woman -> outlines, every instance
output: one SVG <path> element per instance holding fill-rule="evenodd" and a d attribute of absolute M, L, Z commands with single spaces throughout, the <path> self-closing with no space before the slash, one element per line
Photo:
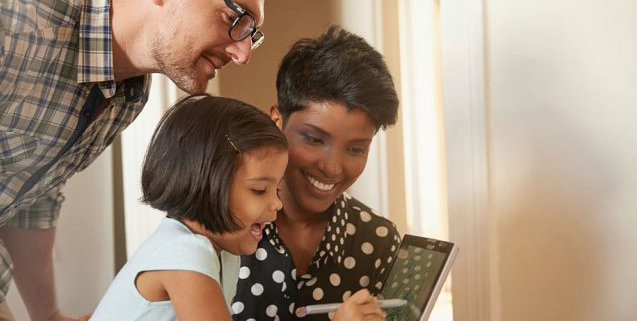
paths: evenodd
<path fill-rule="evenodd" d="M 373 294 L 378 291 L 400 241 L 398 231 L 390 221 L 373 213 L 371 209 L 345 192 L 365 169 L 370 144 L 377 131 L 395 123 L 397 116 L 398 100 L 391 77 L 381 55 L 359 37 L 334 26 L 316 39 L 303 39 L 297 42 L 283 59 L 277 77 L 278 105 L 271 107 L 270 115 L 288 139 L 289 162 L 279 192 L 284 208 L 278 212 L 276 222 L 265 226 L 264 236 L 254 255 L 243 256 L 236 296 L 232 306 L 233 318 L 238 321 L 251 320 L 329 320 L 328 314 L 303 316 L 295 314 L 296 308 L 310 304 L 342 302 L 363 288 Z M 374 316 L 361 310 L 349 318 L 373 320 Z"/>

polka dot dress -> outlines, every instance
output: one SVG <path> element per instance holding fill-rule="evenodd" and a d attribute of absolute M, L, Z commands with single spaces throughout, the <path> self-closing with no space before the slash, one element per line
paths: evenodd
<path fill-rule="evenodd" d="M 398 231 L 390 221 L 373 213 L 368 207 L 346 194 L 344 194 L 335 201 L 332 212 L 332 216 L 319 246 L 310 265 L 308 273 L 304 275 L 296 275 L 296 269 L 290 253 L 282 240 L 278 237 L 275 223 L 265 226 L 264 235 L 254 255 L 242 256 L 236 295 L 232 307 L 234 321 L 271 320 L 282 320 L 325 321 L 329 320 L 328 314 L 314 315 L 299 318 L 293 313 L 297 307 L 313 304 L 337 302 L 341 302 L 363 287 L 376 294 L 382 286 L 382 281 L 390 265 L 400 242 Z"/>

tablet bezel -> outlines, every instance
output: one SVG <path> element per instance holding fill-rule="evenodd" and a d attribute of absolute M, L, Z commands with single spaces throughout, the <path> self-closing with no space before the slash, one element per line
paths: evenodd
<path fill-rule="evenodd" d="M 427 320 L 432 311 L 433 307 L 450 271 L 458 251 L 458 247 L 452 242 L 406 234 L 403 238 L 400 245 L 393 258 L 391 268 L 386 274 L 383 280 L 383 287 L 377 292 L 381 295 L 398 259 L 398 254 L 401 249 L 406 249 L 410 246 L 421 248 L 425 250 L 434 251 L 445 255 L 442 267 L 436 276 L 434 285 L 425 301 L 425 306 L 419 307 L 422 312 L 418 320 L 412 320 L 410 321 Z"/>

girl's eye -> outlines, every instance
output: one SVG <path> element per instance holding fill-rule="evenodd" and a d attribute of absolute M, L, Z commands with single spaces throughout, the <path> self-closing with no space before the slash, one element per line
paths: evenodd
<path fill-rule="evenodd" d="M 256 195 L 262 195 L 266 193 L 266 189 L 252 189 L 252 192 Z"/>

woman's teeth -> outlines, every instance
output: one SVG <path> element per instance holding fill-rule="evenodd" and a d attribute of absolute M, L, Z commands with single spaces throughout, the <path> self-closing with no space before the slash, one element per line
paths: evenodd
<path fill-rule="evenodd" d="M 336 184 L 327 184 L 323 183 L 312 177 L 306 174 L 306 177 L 311 184 L 312 185 L 316 188 L 322 191 L 329 191 L 333 189 L 335 185 Z"/>

